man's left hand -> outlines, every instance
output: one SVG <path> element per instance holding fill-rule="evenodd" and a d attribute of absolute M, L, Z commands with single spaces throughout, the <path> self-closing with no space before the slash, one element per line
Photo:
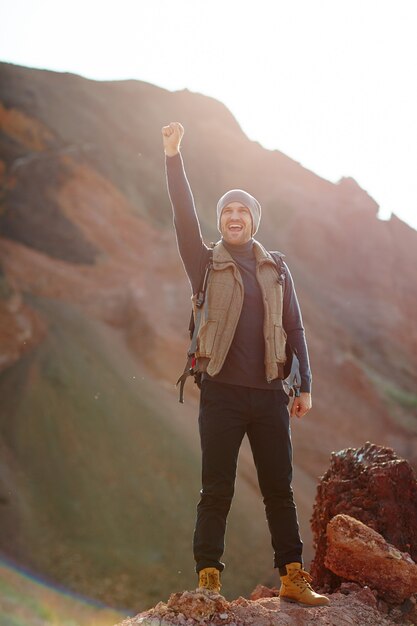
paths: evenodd
<path fill-rule="evenodd" d="M 292 404 L 290 413 L 291 417 L 296 417 L 301 418 L 310 410 L 312 406 L 312 402 L 311 393 L 305 392 L 301 392 L 299 397 L 295 396 Z"/>

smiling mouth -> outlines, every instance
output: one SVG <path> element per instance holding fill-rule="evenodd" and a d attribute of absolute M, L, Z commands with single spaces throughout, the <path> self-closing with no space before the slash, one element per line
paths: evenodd
<path fill-rule="evenodd" d="M 243 226 L 238 224 L 230 224 L 229 226 L 228 224 L 228 229 L 233 232 L 240 232 L 242 229 L 243 231 Z"/>

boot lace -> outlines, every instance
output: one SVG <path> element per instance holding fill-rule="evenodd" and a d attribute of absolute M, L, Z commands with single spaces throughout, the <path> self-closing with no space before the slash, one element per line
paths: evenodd
<path fill-rule="evenodd" d="M 298 569 L 290 574 L 291 581 L 301 589 L 310 588 L 308 589 L 312 590 L 311 584 L 312 578 L 309 573 L 302 569 Z"/>

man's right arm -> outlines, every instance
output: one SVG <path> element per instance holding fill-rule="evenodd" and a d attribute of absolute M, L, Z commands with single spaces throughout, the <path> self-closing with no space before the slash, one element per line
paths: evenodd
<path fill-rule="evenodd" d="M 163 140 L 166 159 L 166 167 L 168 191 L 173 210 L 175 227 L 180 255 L 192 286 L 193 293 L 197 292 L 203 271 L 208 259 L 208 248 L 203 242 L 199 223 L 195 208 L 193 196 L 185 172 L 180 150 L 180 145 L 184 130 L 181 124 L 173 122 L 162 129 Z"/>

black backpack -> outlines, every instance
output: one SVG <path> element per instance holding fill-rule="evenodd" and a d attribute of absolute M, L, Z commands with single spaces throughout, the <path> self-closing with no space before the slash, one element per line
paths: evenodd
<path fill-rule="evenodd" d="M 198 370 L 195 354 L 197 345 L 198 330 L 200 325 L 201 315 L 204 305 L 209 274 L 212 268 L 213 262 L 213 249 L 210 247 L 208 260 L 197 292 L 196 303 L 196 319 L 192 310 L 189 325 L 189 331 L 191 342 L 187 355 L 187 359 L 184 370 L 182 374 L 177 381 L 176 386 L 180 385 L 179 396 L 179 402 L 184 404 L 184 386 L 188 377 L 193 376 L 195 382 L 200 389 L 201 387 L 202 372 Z M 286 346 L 286 362 L 284 368 L 284 388 L 289 395 L 299 396 L 300 392 L 300 382 L 299 365 L 298 360 L 289 343 L 287 341 Z M 283 255 L 279 252 L 270 252 L 276 264 L 278 272 L 278 282 L 283 286 L 285 279 L 285 269 L 283 259 Z"/>

